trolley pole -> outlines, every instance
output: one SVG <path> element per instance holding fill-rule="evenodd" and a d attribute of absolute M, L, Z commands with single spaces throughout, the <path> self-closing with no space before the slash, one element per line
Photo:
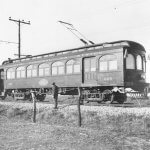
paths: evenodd
<path fill-rule="evenodd" d="M 21 28 L 21 23 L 23 24 L 27 24 L 30 25 L 30 21 L 26 22 L 24 20 L 20 21 L 22 20 L 18 20 L 12 19 L 10 16 L 9 19 L 11 21 L 17 22 L 18 24 L 18 56 L 20 59 L 21 55 L 21 30 L 20 26 Z"/>

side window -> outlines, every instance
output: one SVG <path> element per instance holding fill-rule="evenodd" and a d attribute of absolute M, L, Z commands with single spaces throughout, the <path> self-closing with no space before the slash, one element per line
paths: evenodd
<path fill-rule="evenodd" d="M 117 60 L 110 60 L 109 63 L 109 70 L 117 70 Z"/>
<path fill-rule="evenodd" d="M 55 62 L 52 64 L 52 75 L 60 75 L 64 74 L 64 63 L 59 61 Z"/>
<path fill-rule="evenodd" d="M 66 73 L 68 74 L 79 73 L 80 71 L 80 62 L 78 60 L 74 60 L 73 59 L 69 60 L 66 64 Z"/>
<path fill-rule="evenodd" d="M 37 75 L 37 66 L 33 65 L 29 65 L 27 68 L 27 76 L 28 78 L 32 77 L 36 77 Z"/>
<path fill-rule="evenodd" d="M 49 76 L 50 74 L 50 68 L 49 64 L 43 63 L 44 64 L 40 64 L 39 67 L 39 76 Z"/>
<path fill-rule="evenodd" d="M 25 67 L 23 66 L 19 67 L 16 69 L 16 72 L 17 78 L 25 78 Z"/>
<path fill-rule="evenodd" d="M 99 60 L 99 71 L 101 72 L 106 71 L 110 71 L 117 70 L 118 69 L 117 58 L 116 59 L 115 55 L 106 55 L 102 56 Z"/>
<path fill-rule="evenodd" d="M 139 55 L 138 55 L 136 60 L 137 70 L 142 70 L 142 57 Z"/>
<path fill-rule="evenodd" d="M 7 79 L 15 79 L 15 68 L 10 68 L 6 71 L 6 75 Z"/>
<path fill-rule="evenodd" d="M 126 58 L 126 69 L 135 69 L 135 58 L 132 54 L 128 54 Z"/>

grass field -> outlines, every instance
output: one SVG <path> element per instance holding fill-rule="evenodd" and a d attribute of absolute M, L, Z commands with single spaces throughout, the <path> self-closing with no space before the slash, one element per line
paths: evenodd
<path fill-rule="evenodd" d="M 72 106 L 60 107 L 57 111 L 53 109 L 53 105 L 49 104 L 37 103 L 37 110 L 36 123 L 33 123 L 32 120 L 33 114 L 32 103 L 3 102 L 0 102 L 0 150 L 150 150 L 150 107 L 144 107 L 128 108 L 105 106 L 81 106 L 82 122 L 82 127 L 78 127 L 78 115 L 76 106 Z"/>

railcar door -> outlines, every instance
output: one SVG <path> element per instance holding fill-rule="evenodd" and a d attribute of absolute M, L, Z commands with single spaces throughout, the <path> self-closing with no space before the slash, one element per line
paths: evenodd
<path fill-rule="evenodd" d="M 0 70 L 0 95 L 1 93 L 4 89 L 4 70 L 2 70 L 4 69 Z"/>
<path fill-rule="evenodd" d="M 84 58 L 83 61 L 83 82 L 84 84 L 88 84 L 93 85 L 95 82 L 96 84 L 96 57 L 87 57 L 89 58 Z"/>

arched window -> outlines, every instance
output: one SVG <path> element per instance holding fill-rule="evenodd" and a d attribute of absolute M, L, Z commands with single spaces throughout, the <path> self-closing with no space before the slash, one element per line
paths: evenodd
<path fill-rule="evenodd" d="M 55 62 L 52 64 L 52 75 L 59 75 L 64 74 L 64 63 L 59 61 Z"/>
<path fill-rule="evenodd" d="M 135 69 L 135 59 L 133 55 L 132 54 L 128 54 L 126 58 L 126 69 Z"/>
<path fill-rule="evenodd" d="M 28 78 L 32 77 L 36 77 L 37 75 L 37 66 L 35 65 L 29 65 L 27 68 L 27 76 Z"/>
<path fill-rule="evenodd" d="M 45 63 L 41 64 L 39 66 L 39 76 L 49 76 L 50 74 L 50 68 L 49 64 Z"/>
<path fill-rule="evenodd" d="M 142 57 L 139 55 L 138 55 L 136 60 L 137 70 L 142 70 Z"/>
<path fill-rule="evenodd" d="M 99 60 L 99 70 L 103 72 L 104 71 L 108 71 L 117 70 L 118 69 L 117 62 L 117 57 L 116 59 L 115 55 L 106 55 L 102 56 Z"/>
<path fill-rule="evenodd" d="M 66 70 L 67 68 L 66 72 L 67 74 L 78 73 L 80 72 L 80 61 L 71 59 L 72 60 L 69 60 L 66 64 Z"/>
<path fill-rule="evenodd" d="M 7 79 L 15 79 L 15 68 L 9 68 L 6 73 L 7 75 Z"/>
<path fill-rule="evenodd" d="M 19 67 L 16 69 L 16 72 L 17 78 L 25 78 L 25 67 L 23 66 Z"/>

